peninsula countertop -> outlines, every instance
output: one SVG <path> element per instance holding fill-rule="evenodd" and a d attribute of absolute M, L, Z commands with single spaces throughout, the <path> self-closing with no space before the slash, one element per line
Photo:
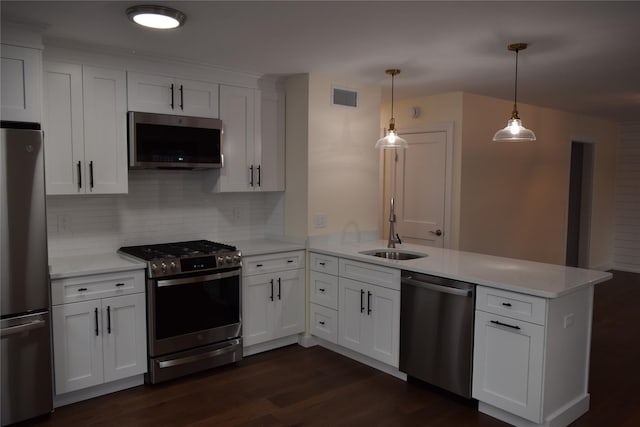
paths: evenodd
<path fill-rule="evenodd" d="M 329 243 L 325 242 L 311 243 L 308 248 L 311 252 L 321 253 L 404 270 L 444 277 L 490 287 L 547 298 L 556 298 L 575 291 L 585 286 L 590 286 L 612 279 L 612 274 L 607 272 L 515 259 L 447 249 L 409 244 L 397 245 L 397 249 L 427 254 L 427 256 L 410 260 L 393 260 L 362 254 L 360 252 L 386 248 L 387 240 L 378 240 L 369 242 L 351 243 Z"/>

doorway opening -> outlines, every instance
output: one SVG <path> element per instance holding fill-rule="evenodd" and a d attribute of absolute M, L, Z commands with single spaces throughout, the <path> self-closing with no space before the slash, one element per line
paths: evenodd
<path fill-rule="evenodd" d="M 566 258 L 565 262 L 566 266 L 589 268 L 590 237 L 592 202 L 594 155 L 594 144 L 573 141 L 571 145 L 571 154 L 567 232 Z"/>

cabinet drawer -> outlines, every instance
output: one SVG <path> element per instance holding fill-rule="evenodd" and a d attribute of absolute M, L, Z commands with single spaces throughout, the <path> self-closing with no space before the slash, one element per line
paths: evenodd
<path fill-rule="evenodd" d="M 52 305 L 57 305 L 67 303 L 92 300 L 106 297 L 117 296 L 135 293 L 140 293 L 145 291 L 145 274 L 144 270 L 134 270 L 124 272 L 100 274 L 52 280 L 51 286 L 52 298 Z"/>
<path fill-rule="evenodd" d="M 292 252 L 288 252 L 265 255 L 246 257 L 244 257 L 242 261 L 243 265 L 243 275 L 246 276 L 288 270 L 304 268 L 305 264 L 305 251 L 294 251 Z"/>
<path fill-rule="evenodd" d="M 333 256 L 315 253 L 311 252 L 310 255 L 310 269 L 314 271 L 323 272 L 329 274 L 338 275 L 338 258 Z"/>
<path fill-rule="evenodd" d="M 311 334 L 336 344 L 338 343 L 338 333 L 337 329 L 338 323 L 337 321 L 338 311 L 331 309 L 312 303 L 310 306 L 310 330 Z"/>
<path fill-rule="evenodd" d="M 338 306 L 338 277 L 333 275 L 322 273 L 315 271 L 310 271 L 310 301 L 313 303 L 319 304 L 326 307 L 337 310 Z"/>
<path fill-rule="evenodd" d="M 389 268 L 367 263 L 340 258 L 339 261 L 339 276 L 363 282 L 382 286 L 400 291 L 400 280 L 401 270 Z"/>
<path fill-rule="evenodd" d="M 481 286 L 477 286 L 476 293 L 476 309 L 512 318 L 534 323 L 541 325 L 545 324 L 547 301 L 543 298 Z"/>

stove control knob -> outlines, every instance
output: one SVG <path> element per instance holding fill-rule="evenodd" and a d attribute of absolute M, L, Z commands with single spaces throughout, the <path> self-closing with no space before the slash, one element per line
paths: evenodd
<path fill-rule="evenodd" d="M 166 263 L 163 262 L 161 265 L 161 269 L 163 272 L 166 271 L 167 267 Z"/>
<path fill-rule="evenodd" d="M 233 261 L 234 265 L 235 265 L 239 264 L 240 260 L 240 257 L 238 255 L 234 255 L 233 257 Z"/>
<path fill-rule="evenodd" d="M 228 255 L 228 256 L 225 257 L 225 262 L 228 266 L 229 265 L 232 263 L 232 257 Z"/>
<path fill-rule="evenodd" d="M 157 270 L 157 265 L 154 263 L 152 263 L 151 266 L 151 270 L 153 271 Z"/>
<path fill-rule="evenodd" d="M 176 263 L 175 262 L 171 262 L 169 266 L 171 270 L 174 270 L 175 272 L 177 265 L 176 267 Z"/>
<path fill-rule="evenodd" d="M 217 264 L 220 265 L 224 265 L 224 261 L 225 261 L 223 256 L 218 256 L 217 259 Z"/>

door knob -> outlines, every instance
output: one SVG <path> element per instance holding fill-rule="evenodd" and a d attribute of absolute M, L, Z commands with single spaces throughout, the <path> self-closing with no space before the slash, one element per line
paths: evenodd
<path fill-rule="evenodd" d="M 441 230 L 439 229 L 438 229 L 434 231 L 432 230 L 429 231 L 429 232 L 436 235 L 437 236 L 441 236 L 443 234 Z"/>

